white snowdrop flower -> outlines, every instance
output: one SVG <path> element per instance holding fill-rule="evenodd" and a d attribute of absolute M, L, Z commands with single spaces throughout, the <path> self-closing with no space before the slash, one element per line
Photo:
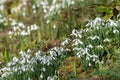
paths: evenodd
<path fill-rule="evenodd" d="M 61 53 L 61 48 L 57 47 L 53 47 L 49 52 L 52 57 L 55 56 L 59 56 Z"/>
<path fill-rule="evenodd" d="M 74 29 L 75 30 L 73 30 L 71 35 L 74 35 L 76 37 L 82 38 L 82 37 L 81 33 Z"/>
<path fill-rule="evenodd" d="M 85 49 L 81 49 L 77 54 L 78 57 L 80 57 L 85 55 L 89 55 L 89 51 L 88 53 L 89 49 L 87 48 L 83 48 Z"/>
<path fill-rule="evenodd" d="M 118 24 L 114 21 L 110 19 L 108 20 L 106 25 L 109 27 L 110 26 L 118 26 Z"/>
<path fill-rule="evenodd" d="M 22 73 L 21 69 L 18 73 L 18 74 L 22 74 Z"/>
<path fill-rule="evenodd" d="M 10 73 L 6 72 L 2 74 L 2 77 L 6 77 L 10 75 L 8 74 Z"/>
<path fill-rule="evenodd" d="M 30 53 L 31 51 L 31 49 L 29 49 L 28 48 L 27 53 Z"/>
<path fill-rule="evenodd" d="M 21 15 L 26 16 L 26 13 L 24 12 L 21 13 L 23 14 Z"/>
<path fill-rule="evenodd" d="M 57 56 L 56 52 L 52 50 L 49 51 L 49 52 L 51 56 Z"/>
<path fill-rule="evenodd" d="M 79 48 L 78 47 L 74 47 L 73 50 L 74 52 L 75 50 L 79 51 Z"/>
<path fill-rule="evenodd" d="M 34 68 L 33 67 L 29 68 L 32 69 L 30 70 L 34 72 Z"/>
<path fill-rule="evenodd" d="M 36 13 L 36 10 L 34 10 L 33 13 Z"/>
<path fill-rule="evenodd" d="M 17 27 L 14 26 L 13 29 L 15 31 L 17 31 Z"/>
<path fill-rule="evenodd" d="M 106 42 L 110 42 L 111 41 L 107 38 L 102 41 Z"/>
<path fill-rule="evenodd" d="M 65 8 L 66 5 L 63 3 L 61 5 L 62 8 Z"/>
<path fill-rule="evenodd" d="M 86 32 L 91 31 L 89 30 L 91 29 L 87 28 L 82 31 Z"/>
<path fill-rule="evenodd" d="M 91 66 L 91 63 L 87 64 L 90 66 Z"/>
<path fill-rule="evenodd" d="M 27 29 L 28 31 L 32 30 L 30 28 L 32 27 L 28 26 Z"/>
<path fill-rule="evenodd" d="M 14 35 L 17 36 L 17 33 L 15 31 Z"/>
<path fill-rule="evenodd" d="M 36 57 L 41 55 L 42 51 L 40 51 L 40 50 L 36 52 L 35 55 Z"/>
<path fill-rule="evenodd" d="M 84 48 L 86 49 L 83 49 L 83 55 L 86 54 L 90 54 L 88 53 L 89 49 L 88 48 Z"/>
<path fill-rule="evenodd" d="M 52 65 L 52 64 L 53 63 L 49 62 L 48 61 L 47 66 Z M 54 60 L 54 59 L 53 58 L 53 60 Z"/>
<path fill-rule="evenodd" d="M 7 64 L 8 67 L 12 66 L 12 62 L 10 62 L 8 63 Z"/>
<path fill-rule="evenodd" d="M 32 5 L 32 8 L 35 9 L 37 7 L 34 5 Z"/>
<path fill-rule="evenodd" d="M 97 60 L 95 62 L 96 64 L 100 62 L 101 61 Z"/>
<path fill-rule="evenodd" d="M 61 42 L 62 47 L 63 46 L 69 44 L 69 40 L 71 39 L 67 38 L 65 41 Z"/>
<path fill-rule="evenodd" d="M 75 47 L 74 46 L 73 51 L 75 50 L 79 51 L 83 49 L 81 48 Z"/>
<path fill-rule="evenodd" d="M 104 61 L 101 61 L 102 64 L 104 64 Z"/>
<path fill-rule="evenodd" d="M 102 19 L 98 17 L 96 18 L 95 19 L 93 23 L 93 25 L 95 25 L 102 22 Z"/>
<path fill-rule="evenodd" d="M 74 4 L 76 3 L 73 1 L 71 1 L 72 6 Z"/>
<path fill-rule="evenodd" d="M 35 24 L 33 25 L 31 25 L 31 30 L 37 30 L 38 28 L 39 27 Z"/>
<path fill-rule="evenodd" d="M 33 80 L 30 78 L 28 78 L 28 80 Z"/>
<path fill-rule="evenodd" d="M 16 63 L 15 62 L 11 62 L 12 64 L 10 65 L 16 65 Z"/>
<path fill-rule="evenodd" d="M 95 39 L 100 39 L 99 36 L 94 36 Z"/>
<path fill-rule="evenodd" d="M 98 17 L 96 17 L 95 20 L 93 20 L 86 24 L 86 27 L 93 28 L 98 28 L 102 23 L 102 19 Z"/>
<path fill-rule="evenodd" d="M 18 26 L 23 27 L 21 28 L 25 28 L 24 24 L 20 22 L 19 24 L 18 22 Z"/>
<path fill-rule="evenodd" d="M 30 61 L 30 64 L 37 64 L 36 58 L 34 57 L 32 57 Z"/>
<path fill-rule="evenodd" d="M 23 58 L 20 62 L 20 64 L 25 64 L 26 63 L 26 59 Z"/>
<path fill-rule="evenodd" d="M 25 65 L 20 68 L 22 68 L 22 72 L 23 70 L 24 72 L 29 70 L 30 69 L 28 65 Z"/>
<path fill-rule="evenodd" d="M 65 48 L 67 49 L 64 49 L 65 52 L 71 52 L 71 49 Z"/>
<path fill-rule="evenodd" d="M 91 60 L 95 61 L 97 59 L 94 58 Z"/>
<path fill-rule="evenodd" d="M 73 45 L 78 46 L 79 44 L 83 45 L 83 42 L 78 39 L 74 39 L 73 42 L 72 46 L 75 46 Z"/>
<path fill-rule="evenodd" d="M 102 49 L 104 47 L 102 45 L 98 45 L 97 48 L 100 49 L 98 48 Z"/>
<path fill-rule="evenodd" d="M 120 16 L 120 12 L 117 16 L 117 18 L 118 20 Z M 114 0 L 112 0 L 112 1 L 113 1 Z"/>
<path fill-rule="evenodd" d="M 91 36 L 86 39 L 96 40 L 94 39 L 100 39 L 99 36 Z"/>
<path fill-rule="evenodd" d="M 0 18 L 2 18 L 2 15 L 0 13 Z"/>
<path fill-rule="evenodd" d="M 2 19 L 0 19 L 0 23 L 3 23 L 5 21 Z"/>
<path fill-rule="evenodd" d="M 64 51 L 64 48 L 63 47 L 59 47 L 59 51 L 62 52 Z"/>
<path fill-rule="evenodd" d="M 88 48 L 92 48 L 94 47 L 90 44 L 86 47 Z"/>
<path fill-rule="evenodd" d="M 16 28 L 16 30 L 21 31 L 20 27 L 19 26 L 15 26 Z"/>
<path fill-rule="evenodd" d="M 18 62 L 19 59 L 15 57 L 13 57 L 13 62 L 16 62 L 14 63 Z"/>
<path fill-rule="evenodd" d="M 4 72 L 10 71 L 10 68 L 7 68 L 5 67 L 0 70 Z"/>
<path fill-rule="evenodd" d="M 25 32 L 28 34 L 26 35 L 30 35 L 30 31 Z"/>
<path fill-rule="evenodd" d="M 115 29 L 114 31 L 113 29 L 113 33 L 119 33 L 119 30 Z"/>
<path fill-rule="evenodd" d="M 55 25 L 54 23 L 53 28 L 56 29 L 56 24 Z"/>
<path fill-rule="evenodd" d="M 52 5 L 55 5 L 56 1 L 57 0 L 53 0 Z"/>
<path fill-rule="evenodd" d="M 87 52 L 88 53 L 86 53 L 89 58 L 92 58 L 92 55 Z"/>
<path fill-rule="evenodd" d="M 27 5 L 27 4 L 26 0 L 23 0 L 22 3 L 23 5 Z"/>
<path fill-rule="evenodd" d="M 27 32 L 23 30 L 22 32 L 21 30 L 21 35 L 24 36 L 28 35 L 27 34 Z"/>
<path fill-rule="evenodd" d="M 81 38 L 82 38 L 82 36 L 79 32 L 78 37 Z"/>
<path fill-rule="evenodd" d="M 22 29 L 25 29 L 26 27 L 24 24 L 20 26 Z"/>
<path fill-rule="evenodd" d="M 49 76 L 48 75 L 47 80 L 51 80 L 51 77 Z"/>
<path fill-rule="evenodd" d="M 77 52 L 76 56 L 77 55 L 80 59 L 82 55 L 81 52 Z"/>
<path fill-rule="evenodd" d="M 40 69 L 45 72 L 47 70 L 44 68 L 44 67 Z"/>
<path fill-rule="evenodd" d="M 53 5 L 49 8 L 49 12 L 51 12 L 55 10 L 55 5 Z"/>
<path fill-rule="evenodd" d="M 14 26 L 18 23 L 14 20 L 12 20 L 11 25 Z"/>
<path fill-rule="evenodd" d="M 57 80 L 57 78 L 58 78 L 55 74 L 52 79 L 53 80 Z"/>
<path fill-rule="evenodd" d="M 47 20 L 46 23 L 49 24 L 50 22 L 50 20 Z"/>
<path fill-rule="evenodd" d="M 93 58 L 98 58 L 98 56 L 94 54 L 93 56 L 92 54 Z"/>
<path fill-rule="evenodd" d="M 82 2 L 85 0 L 80 0 Z"/>
<path fill-rule="evenodd" d="M 55 75 L 53 77 L 49 76 L 48 75 L 47 80 L 57 80 L 58 77 Z"/>
<path fill-rule="evenodd" d="M 61 5 L 59 4 L 54 5 L 56 6 L 57 13 L 61 13 L 60 12 Z"/>
<path fill-rule="evenodd" d="M 3 11 L 4 10 L 4 6 L 2 5 L 0 5 L 0 10 Z"/>
<path fill-rule="evenodd" d="M 43 1 L 39 4 L 44 5 L 48 5 L 50 3 L 46 0 L 44 1 Z"/>
<path fill-rule="evenodd" d="M 47 13 L 47 11 L 45 7 L 43 10 L 44 13 Z"/>
<path fill-rule="evenodd" d="M 11 35 L 14 33 L 11 31 L 9 31 L 8 34 Z"/>
<path fill-rule="evenodd" d="M 41 79 L 43 79 L 43 75 L 41 73 L 40 78 Z"/>
<path fill-rule="evenodd" d="M 24 56 L 28 59 L 30 58 L 30 55 L 28 55 Z"/>
<path fill-rule="evenodd" d="M 15 72 L 18 72 L 19 68 L 18 67 L 14 67 L 11 69 Z"/>
<path fill-rule="evenodd" d="M 90 60 L 90 58 L 88 57 L 86 57 L 86 60 Z"/>
<path fill-rule="evenodd" d="M 22 66 L 21 68 L 24 73 L 26 70 L 25 66 Z"/>
<path fill-rule="evenodd" d="M 75 30 L 73 30 L 71 35 L 75 35 L 76 38 L 78 35 L 78 31 L 74 29 Z"/>

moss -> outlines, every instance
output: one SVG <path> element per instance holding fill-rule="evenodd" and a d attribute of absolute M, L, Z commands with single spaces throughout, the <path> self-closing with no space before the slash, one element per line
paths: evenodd
<path fill-rule="evenodd" d="M 83 71 L 81 65 L 81 64 L 80 60 L 81 62 L 80 58 L 74 57 L 70 57 L 66 59 L 59 68 L 58 72 L 60 73 L 58 73 L 59 75 L 60 80 L 62 80 L 65 79 L 63 80 L 73 77 L 71 78 L 75 77 L 74 74 L 74 62 L 76 58 L 76 72 L 77 74 Z"/>
<path fill-rule="evenodd" d="M 70 57 L 66 59 L 59 68 L 58 73 L 59 79 L 62 80 L 75 79 L 83 79 L 88 77 L 90 73 L 94 72 L 96 70 L 90 69 L 92 70 L 88 70 L 83 72 L 83 69 L 81 65 L 81 59 L 77 57 Z M 76 59 L 76 77 L 74 74 L 74 62 Z"/>

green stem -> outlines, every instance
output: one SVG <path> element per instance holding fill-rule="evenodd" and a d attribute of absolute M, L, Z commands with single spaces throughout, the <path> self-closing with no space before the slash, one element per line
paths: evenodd
<path fill-rule="evenodd" d="M 76 58 L 75 56 L 74 63 L 74 69 L 73 67 L 74 71 L 74 75 L 76 78 L 77 73 L 76 72 Z"/>

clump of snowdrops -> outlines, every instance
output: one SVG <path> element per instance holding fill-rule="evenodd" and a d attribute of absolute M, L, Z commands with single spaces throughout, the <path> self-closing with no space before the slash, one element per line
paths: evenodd
<path fill-rule="evenodd" d="M 21 50 L 19 53 L 20 54 L 20 58 L 16 57 L 13 57 L 12 61 L 8 62 L 6 66 L 7 67 L 5 67 L 1 69 L 0 70 L 1 80 L 11 79 L 9 80 L 17 79 L 28 80 L 32 80 L 36 79 L 38 80 L 40 79 L 45 80 L 49 80 L 53 79 L 54 80 L 58 79 L 57 74 L 57 68 L 59 67 L 61 60 L 64 57 L 61 57 L 61 51 L 63 51 L 63 48 L 57 47 L 52 48 L 50 51 L 49 51 L 45 53 L 39 50 L 37 52 L 36 51 L 34 56 L 31 56 L 32 50 L 30 49 L 29 48 L 26 52 Z M 57 58 L 60 57 L 59 59 Z"/>
<path fill-rule="evenodd" d="M 0 70 L 1 74 L 1 79 L 7 79 L 9 76 L 9 79 L 26 79 L 31 80 L 37 78 L 45 80 L 50 80 L 51 78 L 54 80 L 58 79 L 60 77 L 57 77 L 58 71 L 57 73 L 58 68 L 63 60 L 64 60 L 64 58 L 71 56 L 76 56 L 80 58 L 81 59 L 82 67 L 84 71 L 91 69 L 95 69 L 99 70 L 102 67 L 107 63 L 107 60 L 110 60 L 110 57 L 106 57 L 109 56 L 107 55 L 112 56 L 112 54 L 114 47 L 113 45 L 116 45 L 115 49 L 116 48 L 120 46 L 120 34 L 119 21 L 111 20 L 110 19 L 108 20 L 107 21 L 97 17 L 95 20 L 92 20 L 86 24 L 85 29 L 77 30 L 75 28 L 69 36 L 65 41 L 61 42 L 60 46 L 57 46 L 51 49 L 47 52 L 44 52 L 40 50 L 36 52 L 35 51 L 35 56 L 31 56 L 30 53 L 32 52 L 30 49 L 25 52 L 23 51 L 20 52 L 21 58 L 13 57 L 13 60 L 7 64 L 7 67 L 5 67 Z"/>

